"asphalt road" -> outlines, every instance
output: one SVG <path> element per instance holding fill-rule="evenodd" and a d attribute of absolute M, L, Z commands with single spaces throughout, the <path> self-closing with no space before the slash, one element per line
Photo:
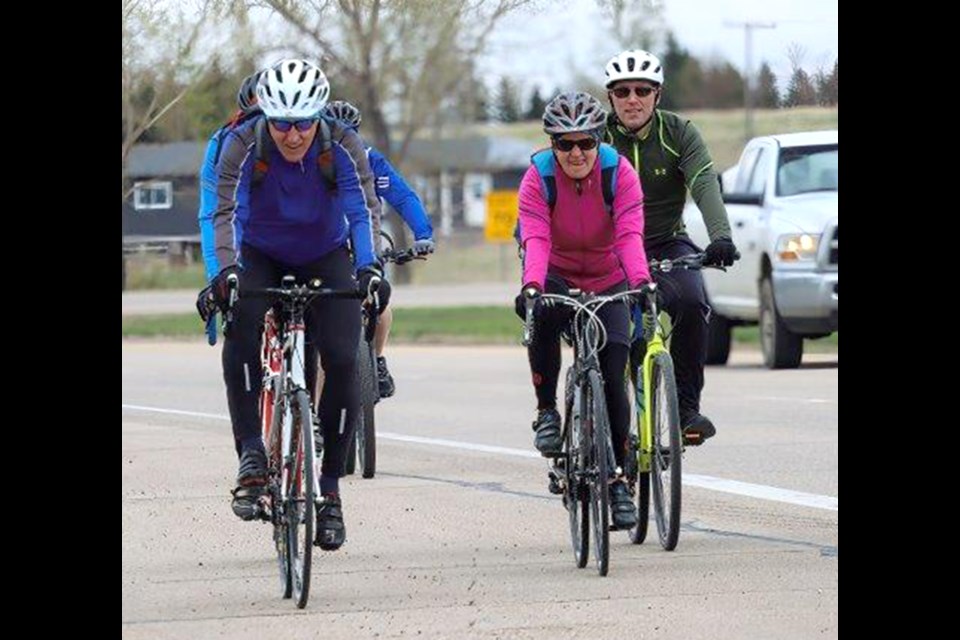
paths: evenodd
<path fill-rule="evenodd" d="M 546 465 L 532 450 L 533 395 L 523 349 L 516 347 L 395 347 L 389 353 L 399 393 L 379 406 L 379 473 L 373 480 L 347 479 L 342 487 L 349 541 L 338 553 L 316 552 L 310 604 L 303 612 L 281 598 L 268 525 L 239 522 L 229 510 L 229 492 L 236 469 L 217 350 L 198 342 L 122 342 L 122 636 L 126 638 L 414 638 L 798 638 L 838 637 L 838 355 L 810 355 L 798 371 L 767 371 L 760 366 L 758 354 L 735 353 L 732 366 L 709 369 L 703 408 L 719 426 L 717 438 L 685 455 L 682 529 L 678 550 L 664 553 L 652 532 L 645 545 L 632 545 L 624 532 L 611 534 L 611 575 L 601 579 L 592 566 L 575 568 L 563 506 L 546 491 Z"/>

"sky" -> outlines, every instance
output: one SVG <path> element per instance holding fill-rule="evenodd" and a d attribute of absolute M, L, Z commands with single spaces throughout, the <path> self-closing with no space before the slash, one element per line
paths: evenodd
<path fill-rule="evenodd" d="M 768 62 L 783 87 L 791 72 L 788 49 L 794 43 L 804 48 L 803 67 L 809 71 L 821 67 L 830 69 L 838 54 L 838 0 L 650 0 L 663 2 L 666 25 L 675 33 L 680 44 L 698 57 L 718 56 L 732 63 L 742 72 L 745 62 L 745 37 L 743 28 L 724 25 L 745 21 L 775 24 L 775 28 L 753 30 L 753 68 L 754 74 L 762 61 Z M 479 64 L 485 82 L 493 88 L 499 75 L 509 75 L 522 83 L 529 90 L 539 84 L 546 93 L 556 87 L 567 88 L 574 78 L 573 68 L 592 75 L 602 82 L 604 64 L 621 49 L 611 38 L 594 0 L 545 1 L 537 2 L 535 8 L 521 10 L 506 17 L 491 36 L 490 49 Z M 666 82 L 669 86 L 670 70 L 666 69 Z"/>

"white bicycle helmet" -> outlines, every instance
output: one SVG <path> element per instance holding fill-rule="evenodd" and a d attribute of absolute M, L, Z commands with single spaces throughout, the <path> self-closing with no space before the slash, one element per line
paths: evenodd
<path fill-rule="evenodd" d="M 552 136 L 561 135 L 569 133 L 588 133 L 594 135 L 598 135 L 604 127 L 607 116 L 607 112 L 599 101 L 590 94 L 583 92 L 567 92 L 557 96 L 548 103 L 543 114 L 543 125 L 545 133 Z"/>
<path fill-rule="evenodd" d="M 324 110 L 324 115 L 330 118 L 341 122 L 354 129 L 358 129 L 360 125 L 362 118 L 360 111 L 349 102 L 339 100 L 328 103 Z"/>
<path fill-rule="evenodd" d="M 327 102 L 330 92 L 330 87 L 326 77 L 319 67 L 308 61 L 299 59 L 284 59 L 263 72 L 257 85 L 258 104 L 265 115 L 269 118 L 298 119 L 308 119 L 317 117 Z"/>
<path fill-rule="evenodd" d="M 608 90 L 614 83 L 624 80 L 647 80 L 663 86 L 664 78 L 662 64 L 656 56 L 646 51 L 637 49 L 624 51 L 610 59 L 605 68 L 606 79 L 605 85 Z"/>

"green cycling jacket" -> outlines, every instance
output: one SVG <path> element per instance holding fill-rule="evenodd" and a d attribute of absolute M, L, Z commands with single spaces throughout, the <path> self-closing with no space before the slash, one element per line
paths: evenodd
<path fill-rule="evenodd" d="M 712 160 L 699 132 L 692 122 L 674 113 L 657 109 L 650 124 L 637 135 L 622 127 L 614 112 L 608 116 L 606 139 L 629 161 L 639 175 L 644 196 L 645 244 L 649 248 L 672 237 L 686 235 L 682 214 L 688 189 L 703 216 L 710 240 L 731 237 L 730 227 Z"/>

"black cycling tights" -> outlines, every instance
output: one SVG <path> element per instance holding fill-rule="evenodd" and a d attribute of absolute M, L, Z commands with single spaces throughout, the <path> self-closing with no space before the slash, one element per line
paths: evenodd
<path fill-rule="evenodd" d="M 629 353 L 628 340 L 629 312 L 624 303 L 609 303 L 602 308 L 599 315 L 608 332 L 608 342 L 599 354 L 600 366 L 605 386 L 605 397 L 609 415 L 616 462 L 622 468 L 630 425 L 630 411 L 624 378 Z M 561 365 L 560 336 L 562 330 L 568 323 L 572 314 L 566 307 L 538 307 L 533 341 L 528 350 L 531 369 L 539 409 L 556 408 L 556 393 Z M 551 292 L 556 291 L 555 283 L 548 279 L 547 290 Z M 620 285 L 605 293 L 613 293 L 624 288 Z"/>
<path fill-rule="evenodd" d="M 238 443 L 258 438 L 261 429 L 258 406 L 261 380 L 260 339 L 264 314 L 269 306 L 269 300 L 243 296 L 243 288 L 259 288 L 279 285 L 283 275 L 292 274 L 302 283 L 313 277 L 321 278 L 325 287 L 345 289 L 354 287 L 353 268 L 347 249 L 338 249 L 307 265 L 291 266 L 281 264 L 248 245 L 242 245 L 243 269 L 240 276 L 240 297 L 234 310 L 234 321 L 223 344 L 223 370 L 234 435 Z M 325 442 L 322 469 L 323 476 L 339 477 L 342 473 L 345 450 L 353 427 L 343 414 L 355 415 L 359 406 L 359 391 L 356 384 L 356 356 L 361 326 L 360 301 L 356 299 L 317 299 L 310 305 L 306 318 L 308 341 L 306 351 L 310 359 L 318 352 L 326 375 L 318 410 Z"/>

